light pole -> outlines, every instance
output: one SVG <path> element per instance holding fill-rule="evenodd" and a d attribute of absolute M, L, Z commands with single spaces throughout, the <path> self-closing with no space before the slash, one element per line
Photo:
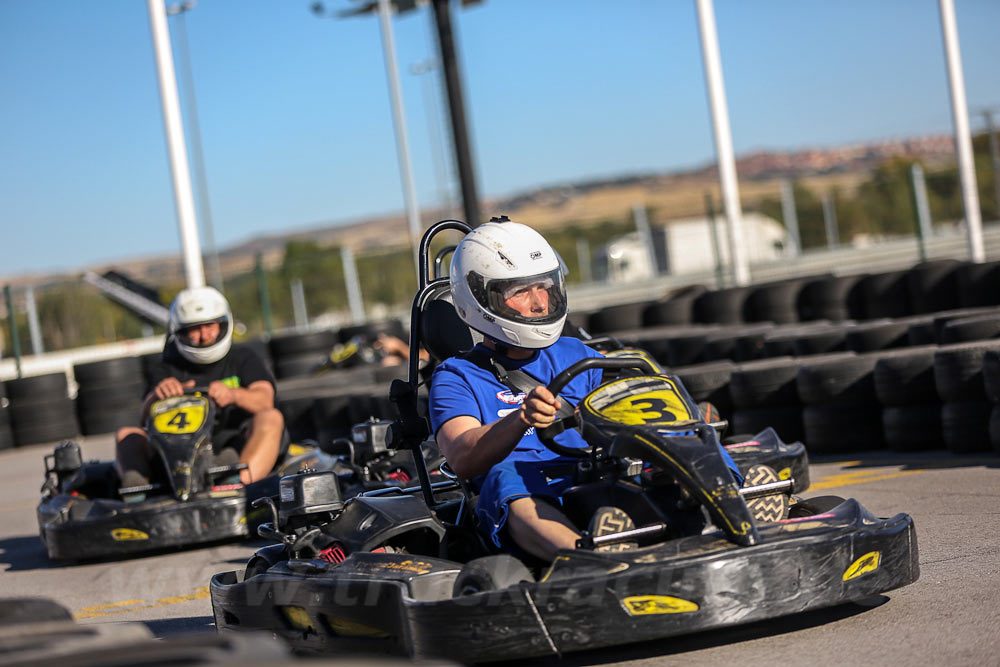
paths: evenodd
<path fill-rule="evenodd" d="M 174 17 L 179 29 L 176 34 L 184 96 L 187 102 L 187 113 L 190 131 L 188 137 L 192 154 L 195 180 L 198 193 L 197 204 L 206 246 L 205 252 L 213 286 L 223 292 L 224 287 L 219 258 L 215 243 L 210 203 L 201 142 L 201 134 L 188 44 L 184 14 L 197 6 L 195 0 L 187 0 L 183 2 L 170 5 L 166 8 L 167 15 Z"/>
<path fill-rule="evenodd" d="M 441 130 L 437 102 L 437 92 L 434 77 L 421 75 L 433 72 L 440 67 L 440 63 L 435 57 L 412 64 L 410 68 L 411 75 L 421 76 L 422 84 L 422 92 L 429 137 L 431 154 L 438 188 L 438 194 L 443 218 L 453 217 L 454 213 L 452 209 L 454 203 L 448 171 L 441 149 L 443 145 L 443 134 Z"/>
<path fill-rule="evenodd" d="M 407 215 L 415 268 L 419 274 L 418 248 L 422 230 L 412 170 L 405 119 L 405 112 L 397 65 L 391 17 L 391 0 L 377 0 L 376 7 L 379 18 L 386 73 L 389 85 L 399 166 L 403 185 L 403 192 Z M 313 12 L 320 17 L 324 13 L 323 3 L 317 2 L 311 6 Z M 348 16 L 358 13 L 354 11 L 349 11 L 344 14 Z"/>

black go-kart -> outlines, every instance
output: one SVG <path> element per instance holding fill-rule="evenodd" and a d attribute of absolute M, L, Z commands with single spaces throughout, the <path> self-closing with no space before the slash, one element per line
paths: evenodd
<path fill-rule="evenodd" d="M 253 535 L 266 513 L 252 508 L 251 501 L 277 493 L 279 478 L 303 469 L 334 470 L 338 460 L 313 445 L 284 442 L 278 464 L 269 475 L 248 485 L 239 484 L 238 473 L 247 464 L 217 459 L 213 454 L 211 433 L 216 407 L 203 388 L 192 388 L 183 394 L 152 403 L 145 424 L 155 456 L 153 477 L 148 485 L 123 488 L 113 461 L 84 461 L 78 444 L 70 440 L 56 447 L 53 454 L 45 456 L 45 479 L 37 515 L 41 538 L 52 560 L 81 560 L 129 555 Z"/>
<path fill-rule="evenodd" d="M 563 495 L 564 511 L 582 532 L 576 549 L 560 551 L 550 564 L 497 553 L 481 538 L 472 509 L 476 496 L 461 478 L 433 484 L 415 456 L 422 485 L 411 489 L 381 489 L 344 500 L 332 473 L 302 473 L 281 479 L 279 496 L 263 500 L 273 515 L 258 531 L 277 543 L 256 552 L 243 571 L 216 574 L 209 583 L 216 626 L 221 630 L 270 630 L 300 651 L 333 653 L 366 650 L 476 662 L 548 655 L 665 637 L 765 619 L 867 598 L 911 583 L 919 577 L 915 523 L 906 513 L 880 519 L 854 500 L 829 496 L 794 500 L 770 524 L 754 520 L 746 501 L 791 494 L 794 479 L 738 488 L 721 454 L 716 428 L 706 422 L 679 381 L 636 359 L 584 359 L 557 376 L 548 386 L 555 394 L 575 375 L 589 368 L 641 370 L 609 380 L 585 397 L 574 414 L 539 432 L 541 441 L 559 456 L 575 461 L 575 486 Z M 408 382 L 395 382 L 391 391 L 401 416 L 391 433 L 398 448 L 416 448 L 427 435 L 426 420 L 417 412 L 415 364 Z M 591 535 L 586 529 L 597 507 L 625 509 L 637 527 L 608 535 Z M 562 447 L 554 436 L 570 427 L 580 428 L 589 446 L 582 449 Z M 425 259 L 413 319 L 416 324 L 435 283 L 427 283 Z M 449 220 L 432 227 L 421 242 L 422 258 L 431 234 L 442 228 L 469 229 Z M 420 338 L 420 326 L 411 335 L 411 350 Z"/>

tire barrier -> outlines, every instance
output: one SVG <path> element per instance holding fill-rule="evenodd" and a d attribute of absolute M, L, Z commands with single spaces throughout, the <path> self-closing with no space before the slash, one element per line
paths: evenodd
<path fill-rule="evenodd" d="M 337 332 L 330 330 L 320 330 L 312 332 L 288 334 L 272 338 L 268 344 L 274 363 L 275 378 L 280 379 L 307 375 L 325 362 L 334 346 L 340 342 Z"/>
<path fill-rule="evenodd" d="M 796 381 L 799 362 L 791 357 L 781 357 L 742 364 L 733 371 L 730 381 L 729 391 L 733 406 L 730 429 L 734 432 L 758 433 L 763 427 L 771 426 L 785 442 L 803 441 L 802 405 L 798 395 Z"/>
<path fill-rule="evenodd" d="M 10 421 L 9 404 L 4 383 L 0 382 L 0 450 L 8 449 L 14 447 L 15 443 L 13 433 L 11 429 Z"/>
<path fill-rule="evenodd" d="M 698 297 L 708 291 L 703 285 L 693 285 L 674 292 L 664 300 L 650 303 L 642 310 L 642 326 L 651 327 L 667 325 L 687 325 L 693 322 L 694 303 Z"/>
<path fill-rule="evenodd" d="M 752 288 L 745 286 L 739 286 L 724 289 L 706 292 L 695 299 L 693 306 L 693 321 L 697 323 L 716 324 L 738 324 L 744 322 L 743 316 L 745 304 Z"/>
<path fill-rule="evenodd" d="M 996 287 L 1000 284 L 1000 260 L 988 263 L 967 263 L 957 268 L 955 273 L 956 279 L 956 288 L 961 306 L 968 307 L 994 306 L 1000 304 L 1000 296 Z"/>
<path fill-rule="evenodd" d="M 807 283 L 807 279 L 801 278 L 796 278 L 769 283 L 753 287 L 747 296 L 744 306 L 743 319 L 747 322 L 756 322 L 767 321 L 779 324 L 795 323 L 800 320 L 797 306 L 799 295 Z"/>
<path fill-rule="evenodd" d="M 736 366 L 731 361 L 717 361 L 674 369 L 672 372 L 679 377 L 695 402 L 707 401 L 712 403 L 724 414 L 728 414 L 731 410 L 731 402 L 728 389 L 732 373 Z"/>
<path fill-rule="evenodd" d="M 954 259 L 943 259 L 919 263 L 908 270 L 906 277 L 910 303 L 913 315 L 936 312 L 950 308 L 959 303 L 958 284 L 956 272 L 963 263 Z"/>
<path fill-rule="evenodd" d="M 808 279 L 799 294 L 797 302 L 797 310 L 801 321 L 826 320 L 837 322 L 857 317 L 861 309 L 860 300 L 860 293 L 856 286 L 866 275 L 854 275 L 852 276 L 822 276 Z"/>
<path fill-rule="evenodd" d="M 858 286 L 861 298 L 861 313 L 852 313 L 854 319 L 898 318 L 914 314 L 910 300 L 910 292 L 907 280 L 908 272 L 903 270 L 869 275 L 860 280 Z"/>
<path fill-rule="evenodd" d="M 74 365 L 73 371 L 78 387 L 76 406 L 78 421 L 82 435 L 90 435 L 113 432 L 124 426 L 140 426 L 142 406 L 147 387 L 142 361 L 137 357 L 122 357 L 100 361 Z"/>
<path fill-rule="evenodd" d="M 10 419 L 15 445 L 20 446 L 51 442 L 77 437 L 80 431 L 77 421 L 74 401 L 69 398 L 67 375 L 61 372 L 9 380 L 5 383 L 9 401 Z"/>

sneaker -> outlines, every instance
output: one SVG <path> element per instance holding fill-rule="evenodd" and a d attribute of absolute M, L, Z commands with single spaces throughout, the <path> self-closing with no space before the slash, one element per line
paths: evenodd
<path fill-rule="evenodd" d="M 761 523 L 773 523 L 787 518 L 790 504 L 789 498 L 786 494 L 779 492 L 771 495 L 745 500 L 747 507 L 756 522 Z M 749 468 L 745 476 L 743 487 L 756 486 L 781 481 L 775 469 L 763 464 L 755 464 Z"/>
<path fill-rule="evenodd" d="M 623 532 L 635 529 L 635 524 L 626 512 L 616 507 L 604 506 L 597 509 L 590 522 L 589 531 L 592 537 L 599 537 Z M 629 541 L 602 545 L 595 547 L 595 551 L 602 552 L 619 552 L 638 548 L 638 542 Z"/>
<path fill-rule="evenodd" d="M 148 485 L 149 481 L 137 471 L 133 470 L 126 470 L 122 475 L 120 482 L 120 488 L 124 489 L 127 488 L 140 487 Z M 122 498 L 125 502 L 140 502 L 146 500 L 146 495 L 143 491 L 139 493 L 132 493 L 123 495 Z"/>

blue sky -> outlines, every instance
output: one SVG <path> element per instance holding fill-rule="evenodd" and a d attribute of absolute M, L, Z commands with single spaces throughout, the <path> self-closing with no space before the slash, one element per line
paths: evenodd
<path fill-rule="evenodd" d="M 0 276 L 82 268 L 143 256 L 181 252 L 146 3 L 140 0 L 67 1 L 0 0 Z M 537 186 L 616 174 L 702 165 L 714 158 L 694 0 L 489 0 L 454 12 L 480 197 L 504 196 Z M 374 15 L 345 19 L 317 18 L 310 10 L 311 0 L 202 0 L 185 17 L 216 242 L 221 249 L 249 239 L 404 210 L 378 22 Z M 716 0 L 715 9 L 736 154 L 756 149 L 789 149 L 951 131 L 951 117 L 937 1 L 933 0 Z M 393 21 L 419 204 L 435 206 L 443 188 L 439 158 L 451 160 L 449 151 L 431 142 L 444 136 L 439 93 L 426 93 L 434 75 L 412 75 L 411 66 L 437 55 L 428 7 Z M 955 0 L 969 109 L 1000 105 L 999 1 Z M 349 9 L 354 0 L 326 0 L 328 10 Z"/>

